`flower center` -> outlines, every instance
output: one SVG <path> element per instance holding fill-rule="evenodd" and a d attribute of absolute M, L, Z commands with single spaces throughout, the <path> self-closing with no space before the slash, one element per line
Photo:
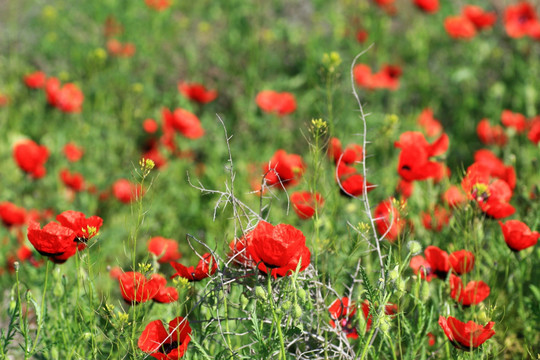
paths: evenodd
<path fill-rule="evenodd" d="M 167 354 L 173 350 L 179 347 L 179 343 L 175 341 L 169 344 L 165 343 L 167 344 L 162 345 L 161 350 L 162 348 L 162 353 Z"/>
<path fill-rule="evenodd" d="M 487 201 L 490 196 L 488 185 L 483 183 L 476 183 L 473 187 L 471 194 L 475 200 L 479 202 L 483 202 Z"/>

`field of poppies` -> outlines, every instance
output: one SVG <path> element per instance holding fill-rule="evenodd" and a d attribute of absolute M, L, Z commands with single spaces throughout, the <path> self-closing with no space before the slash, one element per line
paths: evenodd
<path fill-rule="evenodd" d="M 326 0 L 224 1 L 136 0 L 126 1 L 10 0 L 0 2 L 0 337 L 0 359 L 438 359 L 535 359 L 540 357 L 540 162 L 540 5 L 534 0 Z"/>

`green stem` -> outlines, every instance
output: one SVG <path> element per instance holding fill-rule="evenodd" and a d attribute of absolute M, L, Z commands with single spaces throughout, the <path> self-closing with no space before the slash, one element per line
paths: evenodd
<path fill-rule="evenodd" d="M 44 288 L 41 301 L 41 307 L 40 312 L 41 310 L 40 322 L 38 325 L 38 327 L 34 343 L 30 351 L 31 356 L 33 354 L 38 343 L 40 334 L 43 327 L 44 322 L 45 310 L 45 301 L 47 289 L 49 273 L 50 263 L 52 262 L 48 261 L 47 262 L 46 272 L 45 279 Z"/>
<path fill-rule="evenodd" d="M 282 319 L 278 317 L 275 310 L 274 302 L 272 294 L 271 279 L 271 275 L 269 271 L 268 276 L 268 295 L 269 299 L 274 322 L 276 325 L 276 329 L 277 329 L 280 342 L 280 359 L 285 360 L 286 360 L 286 353 L 284 344 L 284 340 L 280 324 Z"/>

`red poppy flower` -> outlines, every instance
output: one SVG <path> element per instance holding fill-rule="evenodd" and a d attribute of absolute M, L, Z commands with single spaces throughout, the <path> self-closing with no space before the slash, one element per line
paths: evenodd
<path fill-rule="evenodd" d="M 122 34 L 124 30 L 123 27 L 113 16 L 109 15 L 106 19 L 104 25 L 104 34 L 106 38 L 113 36 Z"/>
<path fill-rule="evenodd" d="M 299 191 L 291 194 L 290 198 L 293 208 L 298 216 L 302 219 L 309 219 L 315 214 L 315 210 L 319 208 L 323 205 L 324 201 L 321 195 L 318 193 L 313 194 L 307 191 Z"/>
<path fill-rule="evenodd" d="M 41 146 L 30 140 L 23 140 L 15 145 L 13 152 L 13 156 L 18 166 L 32 177 L 36 179 L 43 177 L 46 173 L 46 170 L 44 166 L 49 156 L 49 151 L 45 146 Z"/>
<path fill-rule="evenodd" d="M 464 288 L 462 281 L 457 275 L 451 274 L 449 282 L 450 280 L 451 297 L 455 300 L 460 303 L 464 306 L 468 306 L 475 305 L 483 301 L 489 296 L 490 292 L 490 288 L 485 282 L 481 281 L 470 281 Z"/>
<path fill-rule="evenodd" d="M 85 186 L 84 178 L 81 173 L 75 172 L 71 173 L 68 169 L 62 169 L 59 174 L 62 182 L 63 182 L 65 186 L 71 189 L 76 192 L 80 192 L 80 191 L 84 190 Z"/>
<path fill-rule="evenodd" d="M 180 82 L 178 85 L 178 89 L 182 95 L 190 100 L 197 102 L 201 104 L 205 104 L 211 102 L 216 99 L 218 94 L 216 90 L 207 90 L 205 86 L 201 84 L 197 83 L 191 83 Z"/>
<path fill-rule="evenodd" d="M 356 40 L 360 43 L 362 44 L 363 43 L 368 39 L 369 35 L 369 33 L 364 29 L 360 29 L 356 31 Z"/>
<path fill-rule="evenodd" d="M 488 173 L 492 177 L 498 178 L 505 181 L 509 185 L 511 189 L 514 189 L 516 185 L 516 176 L 515 169 L 511 166 L 506 166 L 494 153 L 486 149 L 482 149 L 475 152 L 474 157 L 475 163 L 480 163 L 487 168 Z"/>
<path fill-rule="evenodd" d="M 56 106 L 58 102 L 58 97 L 60 90 L 61 85 L 60 80 L 55 77 L 49 77 L 46 81 L 45 86 L 45 90 L 47 97 L 47 102 L 52 106 Z"/>
<path fill-rule="evenodd" d="M 265 112 L 270 113 L 274 113 L 280 116 L 283 116 L 294 112 L 297 106 L 295 97 L 292 93 L 286 92 L 281 93 L 270 90 L 263 90 L 257 94 L 256 99 L 256 104 Z"/>
<path fill-rule="evenodd" d="M 515 208 L 508 203 L 512 196 L 512 191 L 510 187 L 505 181 L 498 179 L 492 181 L 489 167 L 481 163 L 475 163 L 467 169 L 466 175 L 462 181 L 462 187 L 470 199 L 475 200 L 482 211 L 487 215 L 496 219 L 503 218 L 511 215 L 515 212 Z"/>
<path fill-rule="evenodd" d="M 213 256 L 209 253 L 205 253 L 202 257 L 198 263 L 196 267 L 191 266 L 187 267 L 179 263 L 170 260 L 170 265 L 176 270 L 175 274 L 170 277 L 173 278 L 177 276 L 187 279 L 190 281 L 200 281 L 212 275 L 216 272 L 218 266 Z"/>
<path fill-rule="evenodd" d="M 406 224 L 406 220 L 401 218 L 399 211 L 394 204 L 393 198 L 390 198 L 378 204 L 374 212 L 374 216 L 376 220 L 376 224 L 377 230 L 380 235 L 386 234 L 385 238 L 392 242 L 396 240 L 401 233 L 405 228 Z"/>
<path fill-rule="evenodd" d="M 101 227 L 103 223 L 103 219 L 98 216 L 93 216 L 86 218 L 85 214 L 81 212 L 70 210 L 63 212 L 56 216 L 56 220 L 63 226 L 72 230 L 76 233 L 76 241 L 82 243 L 86 243 L 90 239 L 98 234 Z"/>
<path fill-rule="evenodd" d="M 203 136 L 205 132 L 198 117 L 192 113 L 184 109 L 180 108 L 176 109 L 172 114 L 168 108 L 163 108 L 162 113 L 164 125 L 164 132 L 167 128 L 171 128 L 181 133 L 185 137 L 189 139 L 197 139 Z"/>
<path fill-rule="evenodd" d="M 476 131 L 479 138 L 481 142 L 487 145 L 492 145 L 503 146 L 507 143 L 508 139 L 505 133 L 503 128 L 499 125 L 491 126 L 488 119 L 482 119 L 478 124 Z"/>
<path fill-rule="evenodd" d="M 338 162 L 336 172 L 336 181 L 338 181 L 340 188 L 340 193 L 345 196 L 350 197 L 357 197 L 363 195 L 364 191 L 364 177 L 360 174 L 357 171 L 354 167 L 347 166 L 342 162 Z M 366 182 L 367 193 L 375 189 L 372 183 Z"/>
<path fill-rule="evenodd" d="M 443 201 L 450 207 L 458 207 L 462 205 L 467 202 L 467 197 L 459 187 L 455 185 L 451 185 L 445 192 L 442 196 Z"/>
<path fill-rule="evenodd" d="M 532 143 L 537 145 L 540 141 L 540 117 L 538 116 L 531 121 L 531 124 L 530 129 L 527 136 L 528 138 Z"/>
<path fill-rule="evenodd" d="M 463 16 L 466 17 L 469 21 L 473 23 L 476 28 L 480 30 L 485 28 L 489 28 L 493 26 L 496 21 L 496 17 L 497 17 L 495 12 L 490 12 L 484 11 L 481 7 L 473 5 L 466 5 L 462 11 Z"/>
<path fill-rule="evenodd" d="M 381 69 L 378 73 L 373 74 L 370 81 L 373 88 L 378 88 L 392 90 L 397 90 L 400 84 L 399 79 L 402 74 L 402 70 L 400 66 L 394 65 L 383 65 Z"/>
<path fill-rule="evenodd" d="M 27 87 L 34 89 L 44 88 L 46 80 L 46 76 L 45 72 L 37 71 L 27 75 L 24 77 L 24 81 Z"/>
<path fill-rule="evenodd" d="M 443 133 L 440 137 L 431 144 L 429 144 L 421 132 L 408 132 L 402 133 L 399 140 L 393 145 L 401 149 L 398 165 L 398 172 L 402 179 L 407 181 L 420 180 L 425 180 L 431 178 L 436 178 L 446 171 L 444 165 L 430 160 L 430 158 L 443 154 L 448 148 L 449 144 L 449 140 L 447 135 Z"/>
<path fill-rule="evenodd" d="M 176 360 L 180 358 L 184 355 L 191 338 L 191 329 L 187 320 L 182 317 L 177 317 L 169 322 L 169 330 L 167 331 L 160 320 L 156 320 L 149 323 L 145 328 L 138 340 L 138 346 L 144 353 L 150 353 L 152 357 L 161 360 Z"/>
<path fill-rule="evenodd" d="M 267 186 L 272 186 L 278 184 L 282 185 L 283 187 L 287 187 L 295 185 L 303 175 L 306 167 L 300 155 L 292 154 L 287 154 L 285 150 L 280 149 L 275 152 L 269 163 L 262 168 L 265 173 L 265 178 Z"/>
<path fill-rule="evenodd" d="M 32 266 L 37 267 L 39 267 L 42 263 L 42 261 L 38 261 L 34 256 L 34 254 L 32 250 L 28 247 L 24 245 L 22 245 L 17 249 L 16 254 L 16 258 L 21 262 L 29 262 Z"/>
<path fill-rule="evenodd" d="M 165 263 L 178 260 L 182 255 L 178 250 L 178 244 L 175 240 L 171 239 L 167 239 L 162 237 L 154 237 L 149 240 L 148 247 L 148 251 L 153 254 L 158 258 L 158 263 Z"/>
<path fill-rule="evenodd" d="M 156 280 L 159 284 L 159 290 L 157 294 L 152 298 L 155 302 L 162 303 L 171 303 L 178 300 L 178 293 L 175 287 L 166 287 L 167 282 L 166 278 L 159 274 L 154 274 L 151 276 L 151 280 Z"/>
<path fill-rule="evenodd" d="M 75 143 L 71 142 L 65 145 L 63 149 L 64 154 L 68 161 L 72 162 L 76 162 L 80 160 L 83 156 L 84 152 L 83 148 L 78 146 Z"/>
<path fill-rule="evenodd" d="M 334 163 L 337 163 L 342 153 L 342 146 L 341 142 L 338 138 L 332 137 L 329 141 L 328 145 L 327 154 L 330 159 L 333 159 Z"/>
<path fill-rule="evenodd" d="M 475 262 L 475 258 L 473 253 L 469 251 L 465 250 L 460 250 L 454 252 L 449 255 L 449 260 L 452 270 L 458 274 L 464 274 L 469 272 L 473 269 Z"/>
<path fill-rule="evenodd" d="M 111 39 L 107 41 L 106 47 L 108 51 L 111 56 L 120 57 L 130 57 L 134 55 L 136 51 L 136 48 L 134 44 L 129 42 L 122 43 L 116 39 Z"/>
<path fill-rule="evenodd" d="M 499 224 L 502 230 L 505 242 L 511 250 L 517 252 L 532 246 L 536 245 L 540 236 L 540 233 L 536 232 L 537 231 L 532 232 L 528 226 L 524 223 L 518 220 L 510 220 L 503 224 L 500 220 Z"/>
<path fill-rule="evenodd" d="M 501 121 L 504 126 L 515 129 L 518 133 L 525 132 L 527 125 L 527 118 L 522 114 L 513 112 L 508 110 L 504 110 L 501 114 Z"/>
<path fill-rule="evenodd" d="M 146 302 L 156 296 L 162 286 L 161 280 L 154 278 L 149 280 L 142 274 L 138 272 L 126 272 L 118 276 L 120 289 L 122 296 L 126 302 L 134 304 Z"/>
<path fill-rule="evenodd" d="M 156 169 L 158 169 L 162 168 L 167 165 L 167 158 L 163 155 L 159 149 L 157 142 L 154 142 L 148 150 L 142 154 L 141 159 L 148 159 L 153 161 Z"/>
<path fill-rule="evenodd" d="M 120 267 L 116 266 L 109 270 L 109 276 L 113 279 L 119 280 L 117 279 L 123 274 L 123 270 Z"/>
<path fill-rule="evenodd" d="M 171 4 L 171 0 L 145 0 L 146 5 L 149 7 L 155 9 L 153 10 L 161 11 L 167 9 Z"/>
<path fill-rule="evenodd" d="M 443 207 L 436 205 L 433 210 L 432 214 L 429 213 L 421 212 L 422 222 L 425 228 L 429 230 L 432 230 L 440 232 L 442 228 L 448 225 L 451 215 L 451 213 Z"/>
<path fill-rule="evenodd" d="M 334 329 L 336 326 L 336 321 L 339 325 L 341 330 L 346 334 L 347 338 L 356 339 L 359 337 L 354 319 L 354 316 L 357 310 L 355 303 L 349 304 L 349 297 L 344 297 L 341 299 L 337 299 L 333 302 L 329 308 L 330 315 L 331 317 L 330 324 Z M 371 319 L 368 320 L 369 325 L 371 325 Z M 367 317 L 367 314 L 364 315 Z M 368 311 L 369 314 L 369 308 Z"/>
<path fill-rule="evenodd" d="M 471 321 L 464 323 L 453 317 L 449 316 L 448 319 L 442 316 L 441 315 L 438 322 L 441 327 L 448 338 L 456 348 L 467 351 L 478 347 L 495 334 L 495 331 L 492 329 L 495 323 L 493 322 L 489 322 L 484 327 Z"/>
<path fill-rule="evenodd" d="M 227 256 L 232 259 L 235 263 L 241 265 L 245 267 L 254 267 L 254 263 L 249 257 L 247 253 L 246 246 L 246 242 L 244 238 L 236 239 L 232 240 L 229 244 L 230 251 Z"/>
<path fill-rule="evenodd" d="M 437 277 L 443 279 L 445 278 L 450 269 L 450 264 L 447 252 L 435 246 L 429 246 L 424 250 L 425 257 L 418 255 L 411 258 L 410 265 L 411 268 L 416 275 L 419 271 L 421 278 L 425 278 L 429 282 L 433 277 Z"/>
<path fill-rule="evenodd" d="M 23 207 L 19 207 L 12 203 L 7 201 L 3 201 L 5 202 L 0 202 L 0 218 L 5 226 L 8 227 L 24 225 L 26 221 L 27 212 Z"/>
<path fill-rule="evenodd" d="M 528 35 L 531 27 L 535 25 L 538 20 L 534 7 L 528 1 L 522 1 L 522 2 L 512 5 L 507 6 L 504 13 L 504 23 L 507 34 L 513 38 L 519 38 Z"/>
<path fill-rule="evenodd" d="M 50 222 L 41 229 L 39 223 L 31 220 L 29 223 L 27 231 L 27 236 L 30 242 L 39 253 L 45 256 L 58 256 L 70 251 L 76 250 L 76 242 L 75 244 L 76 233 L 72 230 L 54 222 Z"/>
<path fill-rule="evenodd" d="M 71 83 L 67 83 L 59 89 L 56 95 L 56 101 L 55 106 L 62 111 L 68 113 L 80 113 L 82 110 L 82 105 L 84 100 L 84 96 L 81 90 L 75 84 Z"/>
<path fill-rule="evenodd" d="M 145 119 L 143 123 L 143 127 L 144 131 L 150 134 L 156 133 L 158 129 L 158 125 L 157 123 L 154 119 L 148 118 L 149 119 Z"/>
<path fill-rule="evenodd" d="M 9 104 L 11 100 L 9 96 L 5 94 L 0 93 L 0 108 L 9 105 Z"/>
<path fill-rule="evenodd" d="M 409 198 L 412 194 L 414 190 L 414 182 L 401 179 L 400 180 L 396 188 L 397 192 L 402 195 L 402 199 L 405 200 Z"/>
<path fill-rule="evenodd" d="M 141 196 L 143 192 L 140 184 L 132 184 L 129 180 L 125 179 L 119 179 L 114 183 L 112 187 L 113 195 L 120 201 L 127 204 Z"/>
<path fill-rule="evenodd" d="M 356 64 L 353 69 L 353 73 L 354 79 L 358 86 L 364 87 L 369 89 L 373 89 L 372 80 L 372 71 L 370 67 L 368 65 L 364 64 Z"/>
<path fill-rule="evenodd" d="M 436 13 L 439 9 L 439 0 L 413 0 L 414 4 L 421 10 L 427 13 Z"/>
<path fill-rule="evenodd" d="M 430 108 L 425 108 L 421 113 L 418 118 L 418 123 L 424 130 L 426 134 L 430 137 L 438 136 L 443 132 L 443 128 L 439 120 L 435 119 L 433 115 L 433 110 Z"/>
<path fill-rule="evenodd" d="M 257 266 L 260 271 L 266 274 L 271 270 L 271 275 L 275 278 L 278 276 L 288 276 L 299 267 L 299 271 L 305 270 L 310 263 L 310 252 L 305 243 L 306 239 L 301 231 L 288 224 L 279 224 L 274 226 L 269 223 L 261 220 L 254 229 L 245 235 L 243 241 L 245 241 L 247 254 Z"/>
<path fill-rule="evenodd" d="M 452 38 L 459 39 L 469 39 L 473 38 L 476 34 L 476 29 L 473 23 L 466 17 L 461 15 L 459 16 L 451 16 L 447 17 L 444 21 L 444 26 L 446 31 Z"/>

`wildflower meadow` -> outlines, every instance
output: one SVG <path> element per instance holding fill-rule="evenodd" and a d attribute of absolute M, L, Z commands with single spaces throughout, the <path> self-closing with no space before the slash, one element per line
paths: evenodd
<path fill-rule="evenodd" d="M 297 359 L 540 359 L 540 3 L 536 0 L 193 0 L 95 0 L 0 0 L 0 359 L 198 359 Z"/>

